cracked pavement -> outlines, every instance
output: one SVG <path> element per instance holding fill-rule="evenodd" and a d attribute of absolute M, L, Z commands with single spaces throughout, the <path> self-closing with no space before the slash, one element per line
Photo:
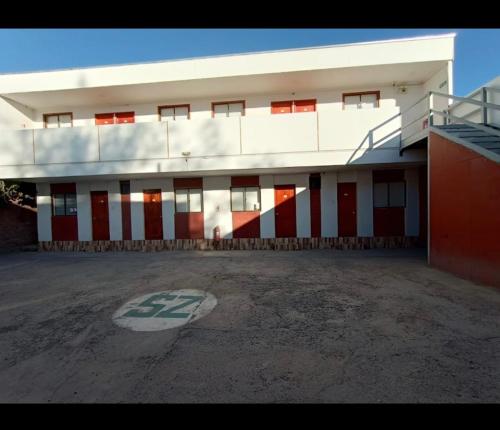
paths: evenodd
<path fill-rule="evenodd" d="M 393 250 L 340 251 L 326 250 L 298 251 L 188 251 L 149 253 L 26 253 L 0 254 L 0 402 L 500 402 L 500 289 L 474 284 L 427 266 L 422 250 Z M 219 303 L 209 315 L 181 327 L 155 332 L 136 332 L 113 325 L 112 313 L 134 297 L 158 291 L 192 288 L 214 293 Z"/>

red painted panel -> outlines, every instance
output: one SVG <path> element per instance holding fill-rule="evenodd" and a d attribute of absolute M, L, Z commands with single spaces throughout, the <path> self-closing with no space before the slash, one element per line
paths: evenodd
<path fill-rule="evenodd" d="M 51 194 L 74 193 L 76 193 L 76 184 L 74 183 L 60 183 L 58 184 L 50 184 Z"/>
<path fill-rule="evenodd" d="M 175 235 L 176 239 L 204 239 L 204 214 L 199 212 L 179 212 L 175 214 Z"/>
<path fill-rule="evenodd" d="M 385 208 L 374 208 L 373 216 L 374 230 L 374 236 L 405 236 L 405 226 L 404 219 L 405 207 L 387 207 Z"/>
<path fill-rule="evenodd" d="M 109 240 L 110 236 L 109 227 L 108 191 L 92 191 L 91 194 L 92 227 L 92 234 L 93 240 Z"/>
<path fill-rule="evenodd" d="M 203 178 L 174 178 L 174 189 L 181 188 L 202 188 L 203 186 Z"/>
<path fill-rule="evenodd" d="M 234 187 L 258 186 L 260 185 L 259 176 L 234 176 L 232 177 L 231 178 L 231 186 Z"/>
<path fill-rule="evenodd" d="M 297 100 L 294 102 L 295 106 L 295 112 L 312 112 L 316 111 L 316 101 L 317 100 L 314 99 L 310 100 Z"/>
<path fill-rule="evenodd" d="M 122 223 L 122 236 L 123 240 L 132 240 L 131 229 L 131 211 L 130 188 L 130 181 L 121 181 L 120 184 Z"/>
<path fill-rule="evenodd" d="M 373 183 L 380 182 L 396 182 L 405 181 L 405 176 L 404 169 L 393 169 L 389 170 L 383 170 L 373 171 Z"/>
<path fill-rule="evenodd" d="M 419 183 L 419 245 L 427 247 L 427 215 L 428 217 L 427 208 L 427 166 L 420 166 L 418 171 Z"/>
<path fill-rule="evenodd" d="M 144 190 L 144 211 L 145 233 L 145 240 L 154 240 L 163 239 L 162 217 L 162 213 L 161 190 Z"/>
<path fill-rule="evenodd" d="M 135 121 L 135 112 L 120 112 L 115 114 L 116 122 L 116 124 L 127 123 L 134 123 Z"/>
<path fill-rule="evenodd" d="M 233 238 L 260 238 L 260 211 L 243 211 L 241 212 L 232 212 Z"/>
<path fill-rule="evenodd" d="M 77 215 L 69 215 L 67 216 L 52 216 L 51 222 L 52 226 L 52 241 L 74 241 L 78 240 L 78 234 Z"/>
<path fill-rule="evenodd" d="M 321 237 L 321 189 L 310 189 L 310 201 L 311 223 L 311 237 Z"/>
<path fill-rule="evenodd" d="M 291 113 L 292 111 L 293 101 L 277 101 L 275 102 L 271 102 L 271 112 L 272 114 L 276 114 Z"/>
<path fill-rule="evenodd" d="M 500 165 L 475 152 L 431 132 L 429 145 L 430 203 L 429 219 L 430 225 L 430 264 L 474 281 L 500 287 L 500 206 Z"/>
<path fill-rule="evenodd" d="M 275 185 L 275 227 L 276 237 L 296 237 L 296 208 L 295 189 L 295 185 Z"/>
<path fill-rule="evenodd" d="M 356 187 L 356 183 L 338 183 L 337 188 L 338 212 L 338 234 L 340 237 L 353 236 L 357 236 L 357 212 Z"/>
<path fill-rule="evenodd" d="M 105 125 L 114 124 L 115 120 L 114 119 L 114 113 L 101 113 L 99 114 L 95 114 L 95 124 L 98 125 Z"/>

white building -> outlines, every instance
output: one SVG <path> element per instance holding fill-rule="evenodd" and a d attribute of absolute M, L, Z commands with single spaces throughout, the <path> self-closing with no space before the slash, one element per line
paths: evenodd
<path fill-rule="evenodd" d="M 0 178 L 37 182 L 38 228 L 39 241 L 48 249 L 63 245 L 70 249 L 97 246 L 127 247 L 127 241 L 136 248 L 158 240 L 184 246 L 178 239 L 206 239 L 184 243 L 211 243 L 217 226 L 222 239 L 253 238 L 273 239 L 278 238 L 327 238 L 350 237 L 350 244 L 384 244 L 425 236 L 426 149 L 411 148 L 400 154 L 400 146 L 426 137 L 426 106 L 418 102 L 432 90 L 452 94 L 454 34 L 426 37 L 139 64 L 0 75 Z M 235 247 L 242 241 L 223 241 Z"/>

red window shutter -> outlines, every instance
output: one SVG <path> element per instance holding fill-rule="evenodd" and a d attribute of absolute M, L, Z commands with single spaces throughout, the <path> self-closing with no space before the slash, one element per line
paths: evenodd
<path fill-rule="evenodd" d="M 128 123 L 134 123 L 135 121 L 135 113 L 133 112 L 120 112 L 115 114 L 116 118 L 116 122 L 117 124 Z"/>
<path fill-rule="evenodd" d="M 294 111 L 297 112 L 312 112 L 316 111 L 316 100 L 298 100 L 294 102 L 295 107 Z"/>
<path fill-rule="evenodd" d="M 95 114 L 95 121 L 96 125 L 103 125 L 114 124 L 114 113 L 101 113 L 99 114 Z"/>
<path fill-rule="evenodd" d="M 271 102 L 271 112 L 272 114 L 276 114 L 291 113 L 292 109 L 293 101 L 279 101 L 275 102 Z"/>

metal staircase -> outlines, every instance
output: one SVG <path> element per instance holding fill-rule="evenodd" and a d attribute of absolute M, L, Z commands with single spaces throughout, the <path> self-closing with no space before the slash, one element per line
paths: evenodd
<path fill-rule="evenodd" d="M 429 130 L 465 146 L 482 154 L 495 161 L 500 162 L 500 105 L 490 102 L 493 94 L 500 94 L 500 88 L 482 87 L 468 97 L 460 97 L 432 91 L 401 113 L 402 123 L 407 115 L 419 106 L 421 115 L 401 127 L 400 154 L 409 148 L 417 147 L 428 140 Z M 435 109 L 436 98 L 446 98 L 447 108 L 443 110 Z M 423 127 L 405 135 L 404 130 L 418 122 L 422 121 Z M 447 104 L 451 100 L 456 102 L 452 104 Z M 480 100 L 475 99 L 479 94 Z"/>

